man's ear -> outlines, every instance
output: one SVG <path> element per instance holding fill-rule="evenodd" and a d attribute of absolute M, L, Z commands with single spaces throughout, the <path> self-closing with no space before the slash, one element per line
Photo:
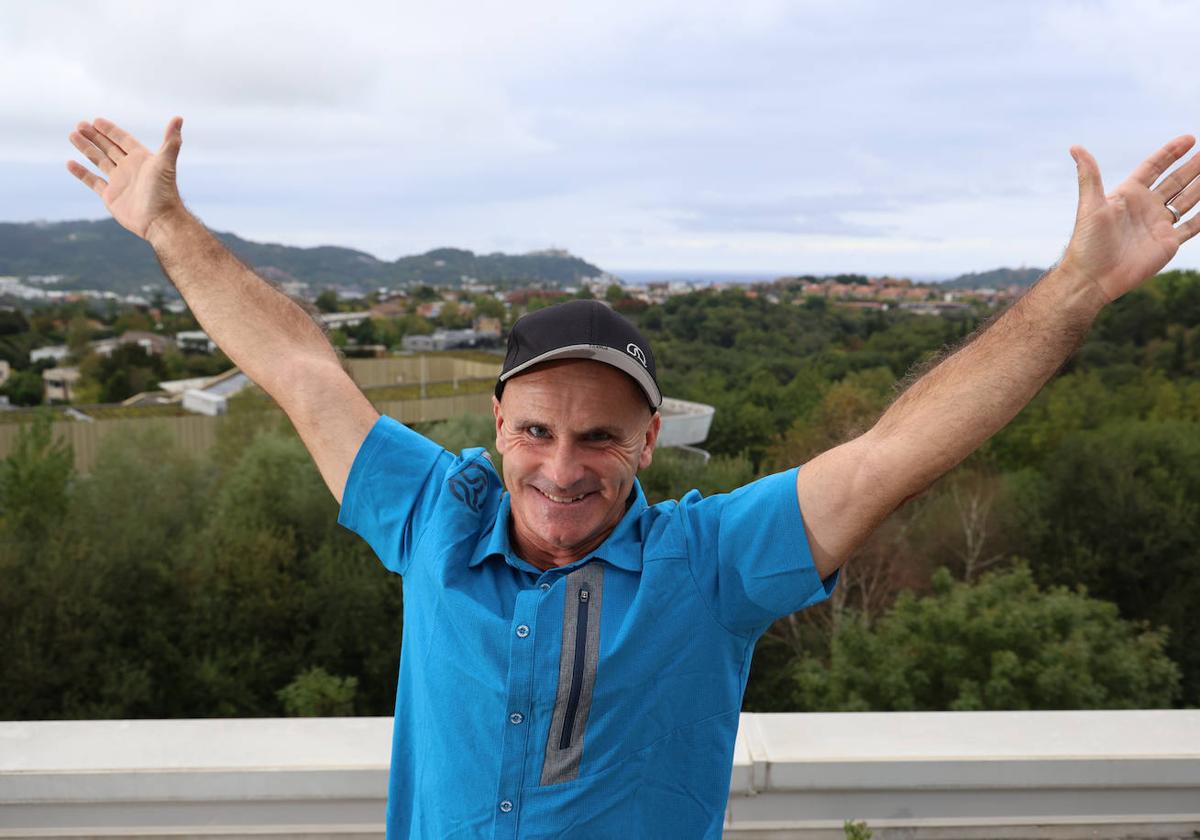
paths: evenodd
<path fill-rule="evenodd" d="M 502 433 L 503 425 L 502 409 L 500 400 L 493 395 L 492 404 L 495 423 L 496 441 L 496 451 L 504 455 L 505 447 Z"/>
<path fill-rule="evenodd" d="M 661 428 L 661 412 L 656 411 L 651 419 L 646 432 L 645 444 L 639 458 L 639 469 L 644 469 L 650 466 L 652 461 L 653 451 L 657 441 Z"/>

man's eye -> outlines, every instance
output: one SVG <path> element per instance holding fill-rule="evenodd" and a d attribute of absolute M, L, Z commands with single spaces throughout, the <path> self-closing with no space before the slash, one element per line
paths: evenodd
<path fill-rule="evenodd" d="M 532 437 L 540 439 L 549 438 L 549 431 L 543 427 L 534 425 L 527 427 L 526 432 Z"/>
<path fill-rule="evenodd" d="M 593 442 L 600 442 L 609 440 L 611 436 L 607 432 L 597 431 L 588 434 L 586 440 Z"/>

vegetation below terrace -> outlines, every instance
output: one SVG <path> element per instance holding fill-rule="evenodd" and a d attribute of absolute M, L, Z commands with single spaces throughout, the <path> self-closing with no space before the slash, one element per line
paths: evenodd
<path fill-rule="evenodd" d="M 747 710 L 1112 708 L 1196 705 L 1200 697 L 1200 409 L 1200 274 L 1171 271 L 1111 306 L 1064 369 L 1017 419 L 954 472 L 890 518 L 850 562 L 830 603 L 777 621 L 758 644 L 745 703 Z M 403 609 L 401 581 L 385 573 L 366 545 L 336 524 L 336 507 L 296 437 L 275 413 L 246 411 L 228 416 L 216 447 L 203 457 L 175 449 L 163 435 L 110 440 L 91 475 L 74 475 L 71 456 L 52 442 L 46 419 L 28 427 L 0 473 L 0 639 L 8 655 L 0 679 L 0 716 L 8 718 L 168 717 L 391 712 Z M 641 480 L 653 502 L 694 488 L 716 493 L 798 463 L 869 427 L 909 373 L 981 326 L 975 315 L 955 319 L 835 308 L 816 298 L 798 306 L 728 292 L 683 295 L 659 307 L 616 301 L 655 342 L 665 393 L 717 405 L 706 466 L 677 452 L 661 451 Z M 488 418 L 464 417 L 422 430 L 452 449 L 490 442 Z"/>

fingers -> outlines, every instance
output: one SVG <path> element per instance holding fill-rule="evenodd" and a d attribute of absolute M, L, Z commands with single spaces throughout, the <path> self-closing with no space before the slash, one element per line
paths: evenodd
<path fill-rule="evenodd" d="M 94 124 L 85 123 L 79 123 L 78 130 L 107 156 L 114 163 L 118 163 L 126 157 L 126 152 L 103 133 L 95 128 Z"/>
<path fill-rule="evenodd" d="M 1193 155 L 1190 159 L 1161 181 L 1153 190 L 1165 203 L 1173 203 L 1181 213 L 1185 211 L 1173 200 L 1185 190 L 1200 173 L 1200 155 Z"/>
<path fill-rule="evenodd" d="M 1195 236 L 1200 230 L 1200 214 L 1182 222 L 1175 228 L 1178 242 L 1181 244 Z"/>
<path fill-rule="evenodd" d="M 1172 140 L 1136 168 L 1129 179 L 1136 182 L 1149 189 L 1159 177 L 1184 154 L 1190 149 L 1195 142 L 1195 138 L 1190 135 L 1183 135 Z"/>
<path fill-rule="evenodd" d="M 1099 168 L 1093 156 L 1083 146 L 1072 146 L 1070 152 L 1076 163 L 1079 185 L 1079 194 L 1078 217 L 1082 216 L 1105 203 L 1103 184 Z"/>
<path fill-rule="evenodd" d="M 91 127 L 86 123 L 81 123 L 77 126 L 77 130 L 69 135 L 70 142 L 94 164 L 103 172 L 107 174 L 115 165 L 114 161 L 95 144 L 84 132 Z"/>
<path fill-rule="evenodd" d="M 92 173 L 83 166 L 77 162 L 72 160 L 67 162 L 67 167 L 70 172 L 87 186 L 98 194 L 102 196 L 108 183 L 101 178 Z"/>
<path fill-rule="evenodd" d="M 1191 209 L 1200 201 L 1200 179 L 1192 182 L 1179 191 L 1163 205 L 1170 204 L 1182 216 L 1186 216 Z M 1176 230 L 1180 244 L 1195 235 L 1200 228 L 1200 220 L 1195 217 L 1185 220 L 1176 225 Z M 1158 198 L 1163 198 L 1164 193 L 1157 193 Z M 1171 212 L 1166 210 L 1167 215 Z"/>
<path fill-rule="evenodd" d="M 126 154 L 142 146 L 133 136 L 105 118 L 98 117 L 92 122 L 95 129 L 106 139 Z"/>
<path fill-rule="evenodd" d="M 1166 192 L 1155 191 L 1155 196 L 1165 204 L 1171 204 L 1179 214 L 1184 215 L 1195 206 L 1200 198 L 1200 181 L 1191 181 L 1175 191 L 1173 195 Z"/>

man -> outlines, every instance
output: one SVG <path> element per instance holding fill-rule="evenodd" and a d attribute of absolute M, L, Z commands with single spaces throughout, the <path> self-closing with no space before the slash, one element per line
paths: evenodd
<path fill-rule="evenodd" d="M 578 301 L 529 315 L 515 326 L 494 402 L 497 447 L 503 454 L 504 484 L 479 448 L 455 456 L 376 412 L 346 374 L 322 332 L 303 311 L 230 255 L 183 206 L 174 183 L 183 120 L 174 118 L 156 155 L 108 120 L 80 124 L 70 140 L 100 171 L 101 177 L 72 161 L 69 170 L 100 195 L 118 222 L 148 241 L 200 322 L 226 353 L 285 409 L 341 507 L 339 521 L 367 539 L 386 566 L 405 577 L 405 615 L 387 821 L 390 837 L 499 838 L 720 837 L 740 705 L 755 642 L 774 619 L 826 598 L 841 564 L 888 514 L 951 468 L 1016 415 L 1076 347 L 1103 306 L 1158 272 L 1200 228 L 1198 219 L 1179 220 L 1200 198 L 1200 158 L 1193 157 L 1162 177 L 1193 145 L 1191 136 L 1172 140 L 1106 197 L 1095 160 L 1079 146 L 1072 149 L 1080 179 L 1076 228 L 1062 261 L 1000 318 L 908 389 L 869 432 L 798 467 L 724 495 L 647 506 L 635 474 L 650 463 L 660 424 L 653 353 L 636 329 L 599 304 Z"/>

